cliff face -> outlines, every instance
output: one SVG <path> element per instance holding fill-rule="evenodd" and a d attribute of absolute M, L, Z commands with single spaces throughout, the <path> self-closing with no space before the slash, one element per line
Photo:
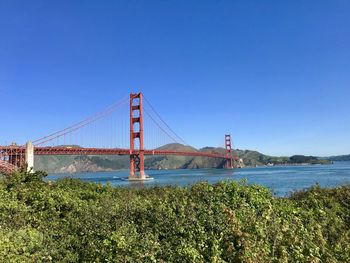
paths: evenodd
<path fill-rule="evenodd" d="M 35 156 L 35 162 L 34 160 L 36 170 L 42 170 L 46 171 L 50 173 L 65 173 L 86 172 L 109 171 L 115 170 L 124 169 L 128 168 L 129 164 L 128 160 L 129 160 L 128 156 L 69 156 L 62 156 L 59 155 L 55 156 Z"/>
<path fill-rule="evenodd" d="M 66 173 L 85 172 L 108 171 L 124 169 L 129 169 L 129 156 L 117 156 L 113 155 L 109 156 L 60 156 L 35 156 L 35 169 L 42 170 L 52 173 Z M 181 156 L 145 156 L 145 169 L 186 169 L 209 168 L 223 168 L 225 164 L 224 160 L 216 158 Z M 241 162 L 235 163 L 236 167 L 255 166 L 277 164 L 294 164 L 306 162 L 313 163 L 327 163 L 327 160 L 320 160 L 316 157 L 309 156 L 275 157 L 262 154 L 256 151 L 242 150 L 234 150 L 234 154 L 240 158 Z M 158 148 L 162 150 L 185 151 L 196 151 L 218 153 L 225 153 L 225 149 L 221 148 L 207 147 L 198 150 L 192 147 L 179 144 L 169 144 Z"/>

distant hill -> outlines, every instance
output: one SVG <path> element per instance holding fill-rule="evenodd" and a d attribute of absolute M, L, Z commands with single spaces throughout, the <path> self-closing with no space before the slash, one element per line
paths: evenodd
<path fill-rule="evenodd" d="M 158 150 L 162 150 L 177 151 L 194 151 L 194 152 L 198 151 L 198 150 L 191 146 L 184 145 L 177 143 L 171 143 L 162 146 L 156 149 Z"/>
<path fill-rule="evenodd" d="M 289 157 L 290 163 L 295 164 L 301 164 L 305 163 L 310 164 L 327 164 L 331 162 L 328 160 L 321 159 L 317 157 L 313 156 L 296 155 Z"/>
<path fill-rule="evenodd" d="M 35 169 L 42 170 L 52 173 L 67 173 L 84 172 L 109 171 L 125 169 L 129 168 L 129 156 L 110 155 L 102 156 L 70 156 L 58 155 L 56 156 L 35 156 Z M 186 169 L 209 168 L 222 168 L 225 164 L 224 160 L 217 158 L 182 156 L 145 156 L 145 169 Z M 320 160 L 318 157 L 297 155 L 290 157 L 277 157 L 265 155 L 256 151 L 244 150 L 236 149 L 233 153 L 240 158 L 242 162 L 237 162 L 236 167 L 258 166 L 267 165 L 300 164 L 304 163 L 319 164 L 325 164 L 331 162 L 328 160 Z M 161 150 L 184 151 L 195 151 L 217 153 L 224 153 L 226 149 L 222 148 L 206 147 L 198 150 L 192 147 L 174 143 L 175 144 L 167 144 L 157 149 Z"/>
<path fill-rule="evenodd" d="M 350 161 L 350 154 L 349 155 L 345 155 L 335 156 L 329 157 L 326 159 L 333 161 Z"/>
<path fill-rule="evenodd" d="M 275 164 L 277 165 L 289 163 L 289 157 L 277 157 L 266 155 L 256 151 L 246 150 L 240 150 L 238 149 L 234 151 L 238 157 L 242 159 L 245 166 L 258 166 L 271 164 Z"/>

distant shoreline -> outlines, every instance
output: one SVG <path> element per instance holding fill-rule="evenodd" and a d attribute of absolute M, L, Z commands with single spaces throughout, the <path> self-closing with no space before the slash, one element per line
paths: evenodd
<path fill-rule="evenodd" d="M 315 163 L 311 163 L 291 164 L 293 163 L 285 164 L 264 165 L 249 166 L 239 167 L 235 167 L 234 169 L 256 168 L 260 168 L 265 167 L 263 168 L 276 167 L 286 167 L 291 166 L 295 167 L 298 166 L 302 167 L 306 166 L 323 165 L 321 166 L 328 165 L 333 165 L 334 163 L 332 162 L 330 163 L 319 163 L 313 164 Z M 115 172 L 128 171 L 128 169 L 121 169 L 111 170 L 106 170 L 87 171 L 69 172 L 48 172 L 48 174 L 53 175 L 62 175 L 69 174 L 73 175 L 87 173 L 106 173 Z M 170 171 L 175 170 L 173 171 L 180 170 L 196 170 L 221 169 L 225 169 L 223 168 L 209 168 L 205 167 L 207 168 L 176 168 L 156 169 L 145 169 L 147 170 L 166 171 Z"/>
<path fill-rule="evenodd" d="M 296 164 L 292 163 L 284 164 L 280 164 L 264 165 L 249 166 L 241 167 L 244 168 L 248 168 L 265 167 L 278 167 L 295 166 L 306 166 L 313 165 L 311 166 L 318 165 L 331 165 L 335 163 L 331 162 L 329 163 L 300 163 Z"/>

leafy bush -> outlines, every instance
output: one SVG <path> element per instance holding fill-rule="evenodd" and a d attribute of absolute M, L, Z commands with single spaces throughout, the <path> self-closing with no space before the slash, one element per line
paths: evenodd
<path fill-rule="evenodd" d="M 215 185 L 200 183 L 187 188 L 181 187 L 156 187 L 145 189 L 116 188 L 72 179 L 63 179 L 53 183 L 46 183 L 41 180 L 46 175 L 42 172 L 28 173 L 22 171 L 0 181 L 0 262 L 350 262 L 350 186 L 344 186 L 332 189 L 323 189 L 318 186 L 294 194 L 289 198 L 274 198 L 268 189 L 257 185 L 248 185 L 244 182 L 222 182 Z"/>

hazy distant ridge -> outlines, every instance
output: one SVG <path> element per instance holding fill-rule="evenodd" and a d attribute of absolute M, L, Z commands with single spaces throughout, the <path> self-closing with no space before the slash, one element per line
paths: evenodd
<path fill-rule="evenodd" d="M 350 161 L 350 154 L 348 155 L 343 155 L 328 157 L 327 159 L 331 160 L 332 161 Z"/>

